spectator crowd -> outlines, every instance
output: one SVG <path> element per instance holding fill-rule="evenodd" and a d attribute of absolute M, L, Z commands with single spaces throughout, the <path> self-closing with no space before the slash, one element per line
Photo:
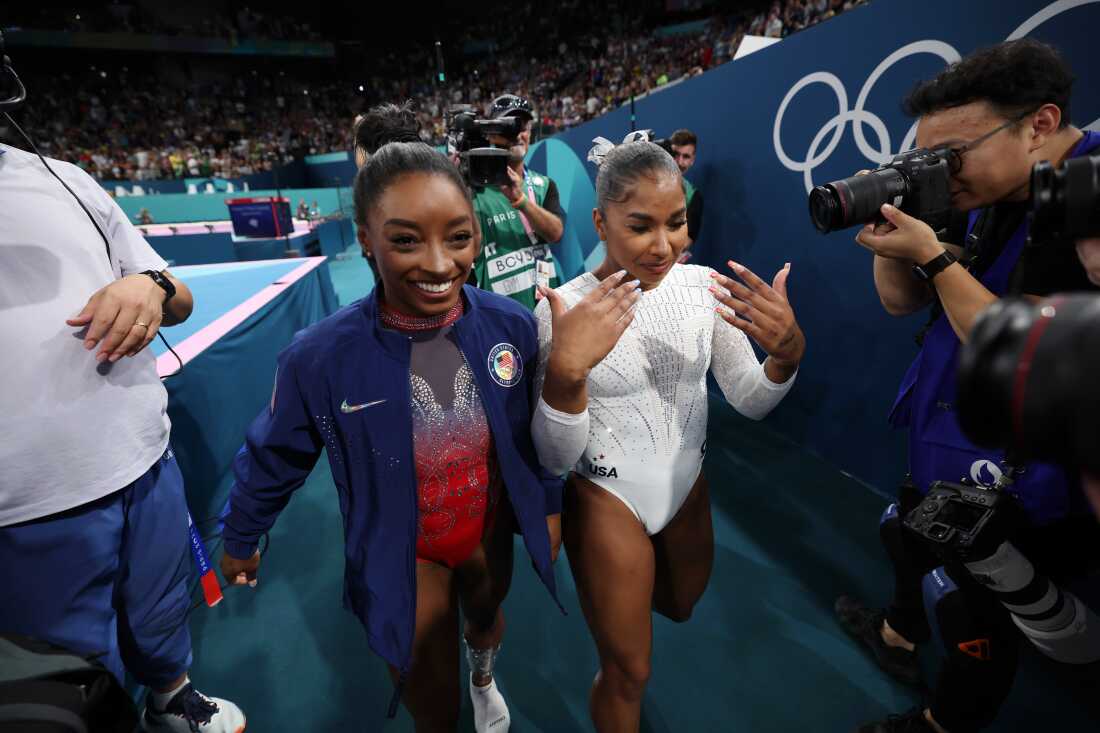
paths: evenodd
<path fill-rule="evenodd" d="M 166 81 L 155 73 L 125 66 L 97 67 L 26 81 L 34 91 L 33 102 L 19 112 L 46 154 L 71 161 L 103 180 L 145 180 L 196 177 L 238 178 L 268 170 L 305 155 L 349 150 L 349 133 L 354 115 L 381 101 L 416 99 L 424 141 L 440 145 L 446 137 L 444 111 L 457 102 L 486 108 L 495 94 L 508 91 L 531 99 L 538 114 L 534 134 L 539 138 L 582 123 L 640 97 L 730 61 L 745 34 L 783 37 L 825 20 L 867 0 L 778 0 L 765 10 L 723 15 L 677 27 L 657 28 L 618 0 L 596 6 L 577 0 L 564 0 L 550 15 L 534 0 L 516 2 L 505 21 L 491 17 L 477 27 L 466 26 L 452 43 L 466 52 L 463 64 L 440 85 L 436 83 L 434 48 L 390 53 L 372 64 L 371 73 L 311 83 L 287 74 L 254 69 L 215 79 Z M 244 7 L 233 20 L 215 16 L 210 27 L 191 29 L 190 33 L 308 36 L 312 33 L 304 23 L 263 16 Z M 137 32 L 161 32 L 155 21 L 136 7 L 126 6 L 124 27 Z M 118 3 L 105 6 L 96 17 L 120 15 Z"/>

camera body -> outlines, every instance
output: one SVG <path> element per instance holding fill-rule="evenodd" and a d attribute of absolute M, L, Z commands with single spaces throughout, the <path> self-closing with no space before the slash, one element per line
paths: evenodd
<path fill-rule="evenodd" d="M 939 481 L 933 483 L 921 503 L 904 518 L 906 528 L 922 537 L 937 556 L 945 560 L 966 562 L 988 557 L 1007 539 L 1012 522 L 1013 510 L 1012 498 L 1001 490 L 959 483 Z"/>
<path fill-rule="evenodd" d="M 1034 243 L 1070 242 L 1080 238 L 1100 237 L 1100 154 L 1069 159 L 1057 169 L 1048 161 L 1037 163 L 1031 171 L 1031 215 L 1030 237 Z"/>
<path fill-rule="evenodd" d="M 810 192 L 808 201 L 810 216 L 815 227 L 823 234 L 881 219 L 880 210 L 883 204 L 892 204 L 905 213 L 926 222 L 936 231 L 947 226 L 951 210 L 950 177 L 955 165 L 955 155 L 946 149 L 931 150 L 922 148 L 899 154 L 888 164 L 863 175 L 854 176 L 816 187 Z"/>
<path fill-rule="evenodd" d="M 448 111 L 447 120 L 448 134 L 460 157 L 460 168 L 469 185 L 478 187 L 509 185 L 510 181 L 507 170 L 511 155 L 510 151 L 491 145 L 488 135 L 498 135 L 510 140 L 515 140 L 523 130 L 524 121 L 512 115 L 495 119 L 479 119 L 471 105 L 457 105 Z"/>

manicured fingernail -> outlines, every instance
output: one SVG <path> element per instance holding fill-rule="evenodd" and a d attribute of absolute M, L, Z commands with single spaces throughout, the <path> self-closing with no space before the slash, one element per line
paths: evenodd
<path fill-rule="evenodd" d="M 791 268 L 791 264 L 792 263 L 789 262 L 785 263 L 785 269 L 789 269 L 788 270 Z"/>
<path fill-rule="evenodd" d="M 638 287 L 640 284 L 640 279 L 636 279 L 631 282 L 628 284 L 632 287 Z"/>
<path fill-rule="evenodd" d="M 718 279 L 719 275 L 719 274 L 713 271 L 709 273 L 709 277 L 712 279 Z"/>
<path fill-rule="evenodd" d="M 615 277 L 620 278 L 620 279 L 624 276 L 626 275 L 627 271 L 623 269 L 615 273 Z"/>
<path fill-rule="evenodd" d="M 102 363 L 104 361 L 108 358 L 108 354 L 106 353 L 102 352 L 96 356 L 96 359 L 98 363 Z"/>
<path fill-rule="evenodd" d="M 109 360 L 112 363 L 116 362 L 120 359 L 122 355 L 117 353 L 110 355 Z"/>
<path fill-rule="evenodd" d="M 728 263 L 730 267 L 739 273 L 743 271 L 744 267 L 740 264 L 730 260 Z"/>
<path fill-rule="evenodd" d="M 94 348 L 97 343 L 93 340 L 89 339 L 84 341 L 84 346 L 86 350 L 90 350 Z"/>

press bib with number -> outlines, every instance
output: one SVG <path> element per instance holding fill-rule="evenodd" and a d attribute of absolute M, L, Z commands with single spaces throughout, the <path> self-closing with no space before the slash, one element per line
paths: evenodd
<path fill-rule="evenodd" d="M 487 187 L 477 192 L 474 201 L 482 232 L 482 251 L 474 265 L 478 287 L 515 299 L 532 310 L 537 302 L 536 283 L 553 288 L 560 284 L 560 275 L 549 245 L 534 230 L 521 212 L 513 208 L 507 197 L 497 188 Z M 540 174 L 525 172 L 524 194 L 542 207 L 551 181 Z"/>

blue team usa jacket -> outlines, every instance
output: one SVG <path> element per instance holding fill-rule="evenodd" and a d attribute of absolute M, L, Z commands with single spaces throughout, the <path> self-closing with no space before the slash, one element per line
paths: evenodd
<path fill-rule="evenodd" d="M 303 484 L 324 447 L 327 451 L 345 525 L 345 602 L 365 626 L 371 648 L 391 665 L 405 672 L 411 659 L 416 597 L 417 480 L 415 474 L 409 369 L 411 345 L 408 336 L 380 327 L 376 291 L 301 332 L 279 356 L 273 400 L 253 422 L 233 467 L 236 475 L 224 528 L 225 551 L 238 558 L 249 557 L 297 488 Z M 467 308 L 452 330 L 477 383 L 491 433 L 501 476 L 536 571 L 557 603 L 545 516 L 561 512 L 562 481 L 540 467 L 530 435 L 533 381 L 538 355 L 537 326 L 531 313 L 510 299 L 464 285 Z"/>

